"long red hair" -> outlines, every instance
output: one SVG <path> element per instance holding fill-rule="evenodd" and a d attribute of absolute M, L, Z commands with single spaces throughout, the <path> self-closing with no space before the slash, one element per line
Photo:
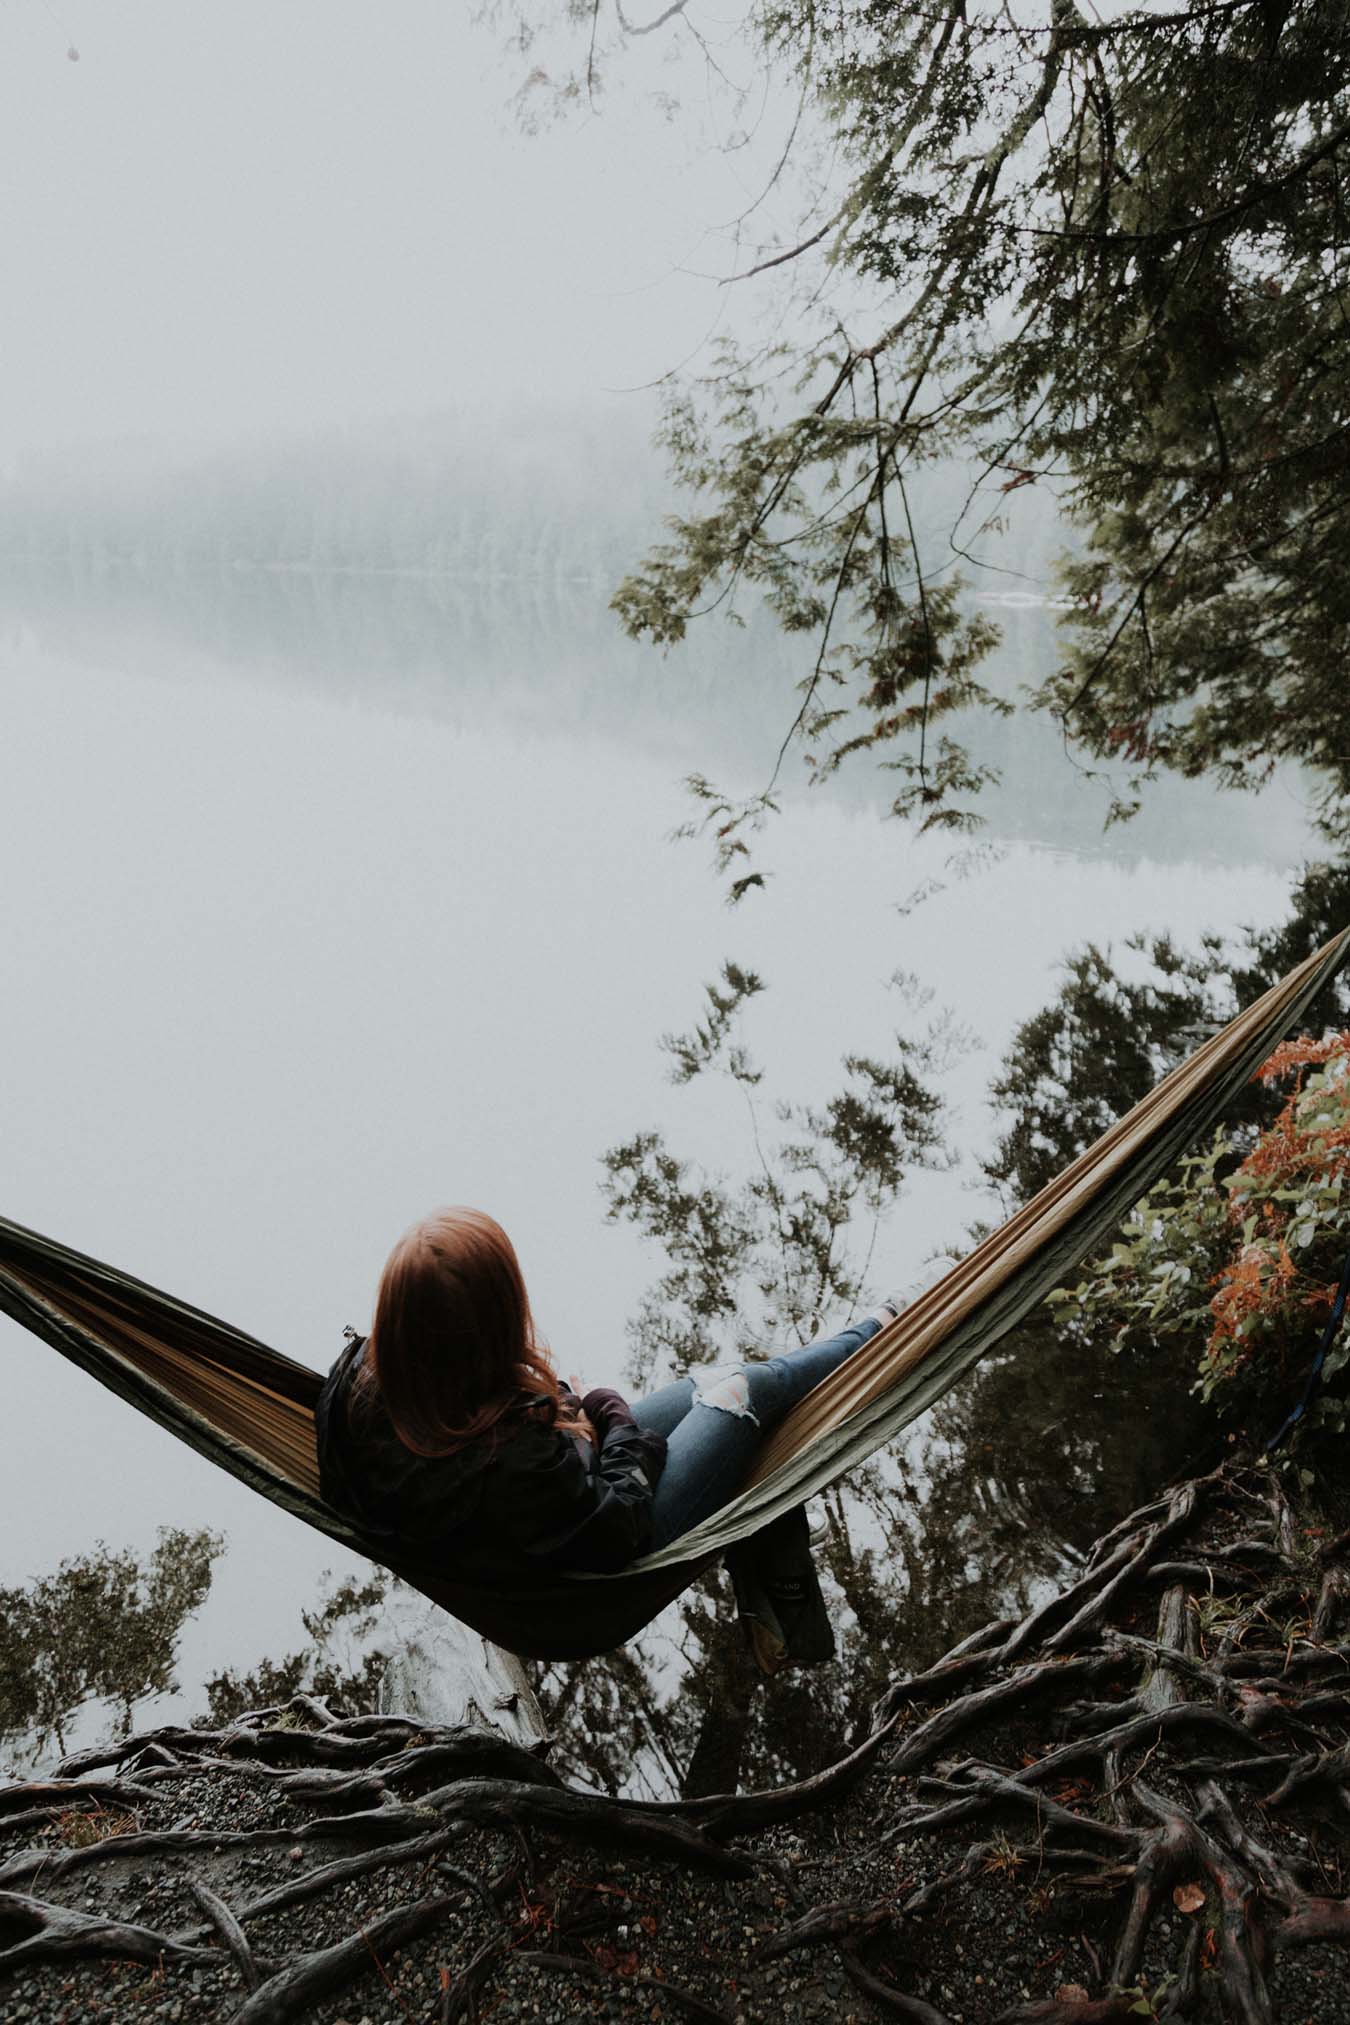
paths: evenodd
<path fill-rule="evenodd" d="M 377 1391 L 401 1443 L 420 1456 L 444 1456 L 483 1436 L 496 1440 L 529 1419 L 577 1432 L 580 1424 L 566 1410 L 546 1346 L 536 1336 L 517 1255 L 506 1233 L 494 1219 L 478 1209 L 455 1207 L 434 1211 L 409 1229 L 393 1248 L 381 1276 L 363 1370 L 368 1388 Z"/>

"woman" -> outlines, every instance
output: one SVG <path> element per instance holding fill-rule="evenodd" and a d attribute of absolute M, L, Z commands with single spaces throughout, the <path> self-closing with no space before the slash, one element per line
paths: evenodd
<path fill-rule="evenodd" d="M 542 1570 L 612 1572 L 681 1535 L 734 1496 L 764 1435 L 793 1405 L 899 1311 L 893 1300 L 841 1334 L 785 1355 L 684 1378 L 631 1407 L 613 1388 L 561 1384 L 534 1329 L 517 1256 L 504 1230 L 482 1211 L 457 1207 L 434 1212 L 410 1229 L 394 1248 L 382 1274 L 370 1336 L 353 1335 L 325 1382 L 316 1414 L 321 1488 L 325 1501 L 418 1559 L 450 1559 L 469 1581 L 503 1582 Z M 833 1649 L 810 1562 L 804 1515 L 799 1512 L 765 1530 L 730 1560 L 743 1610 L 768 1631 L 753 1637 L 762 1666 L 829 1656 Z"/>

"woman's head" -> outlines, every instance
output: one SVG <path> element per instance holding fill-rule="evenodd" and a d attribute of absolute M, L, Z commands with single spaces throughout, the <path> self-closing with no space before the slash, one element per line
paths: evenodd
<path fill-rule="evenodd" d="M 459 1207 L 436 1210 L 409 1229 L 392 1249 L 380 1280 L 366 1362 L 393 1426 L 404 1445 L 420 1455 L 444 1455 L 496 1427 L 511 1410 L 533 1402 L 552 1421 L 568 1424 L 561 1410 L 557 1380 L 543 1346 L 536 1341 L 522 1274 L 510 1239 L 495 1220 L 479 1210 Z"/>

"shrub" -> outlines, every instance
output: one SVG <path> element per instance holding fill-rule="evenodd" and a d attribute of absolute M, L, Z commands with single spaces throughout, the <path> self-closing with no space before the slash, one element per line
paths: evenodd
<path fill-rule="evenodd" d="M 1273 1414 L 1309 1366 L 1315 1342 L 1333 1303 L 1347 1243 L 1347 1184 L 1350 1180 L 1350 1033 L 1349 1029 L 1317 1040 L 1303 1037 L 1283 1043 L 1257 1073 L 1259 1080 L 1289 1093 L 1274 1120 L 1258 1132 L 1220 1128 L 1206 1152 L 1190 1156 L 1136 1206 L 1109 1255 L 1095 1262 L 1080 1285 L 1053 1295 L 1069 1325 L 1115 1319 L 1113 1348 L 1150 1346 L 1160 1337 L 1177 1336 L 1197 1361 L 1196 1389 L 1225 1412 Z M 1345 1422 L 1341 1402 L 1324 1396 L 1313 1419 L 1338 1431 Z M 1350 1354 L 1344 1341 L 1334 1344 L 1324 1371 L 1329 1379 L 1344 1367 Z"/>

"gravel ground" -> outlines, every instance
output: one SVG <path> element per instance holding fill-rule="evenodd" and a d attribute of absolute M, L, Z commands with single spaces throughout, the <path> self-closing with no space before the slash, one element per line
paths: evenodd
<path fill-rule="evenodd" d="M 306 1711 L 200 1741 L 131 1739 L 99 1811 L 81 1787 L 59 1810 L 49 1792 L 0 1791 L 0 2025 L 52 2025 L 52 2021 L 309 2021 L 320 2025 L 434 2025 L 462 2018 L 769 2021 L 915 2019 L 922 2025 L 980 2025 L 1019 2013 L 1106 2025 L 1100 2001 L 1134 1886 L 1134 1864 L 1106 1839 L 1067 1864 L 1034 1806 L 996 1806 L 920 1833 L 912 1815 L 972 1790 L 960 1783 L 972 1761 L 1018 1773 L 1082 1725 L 1083 1674 L 1069 1665 L 1058 1693 L 1055 1658 L 1034 1698 L 970 1724 L 915 1772 L 894 1763 L 939 1709 L 1010 1669 L 897 1699 L 893 1729 L 862 1780 L 809 1812 L 726 1844 L 745 1874 L 723 1876 L 680 1859 L 615 1848 L 616 1815 L 599 1802 L 574 1831 L 457 1819 L 446 1772 L 394 1774 L 394 1758 L 465 1733 L 334 1729 L 342 1750 L 364 1752 L 363 1786 L 347 1796 L 284 1789 L 281 1774 L 333 1781 L 313 1760 L 327 1734 Z M 1131 1989 L 1112 2016 L 1268 2018 L 1294 2025 L 1350 2025 L 1350 1951 L 1327 1940 L 1266 1956 L 1269 2003 L 1246 2011 L 1222 1972 L 1220 1893 L 1190 1886 L 1169 1876 Z M 1339 1780 L 1308 1785 L 1291 1805 L 1258 1806 L 1280 1775 L 1224 1782 L 1244 1826 L 1350 1920 L 1350 1806 Z M 444 1836 L 442 1845 L 343 1879 L 286 1908 L 251 1916 L 246 1909 L 263 1892 L 300 1884 L 327 1863 L 371 1854 L 372 1841 L 332 1823 L 341 1808 L 418 1808 L 413 1834 Z M 6 1965 L 6 1953 L 36 1929 L 30 1900 L 151 1930 L 144 1961 L 66 1956 Z M 1132 1753 L 1130 1765 L 1162 1799 L 1195 1810 L 1197 1786 L 1183 1762 L 1214 1743 L 1180 1726 Z M 1315 1662 L 1330 1726 L 1297 1746 L 1344 1750 L 1350 1649 L 1324 1637 Z M 297 2004 L 268 1980 L 281 1965 L 349 1942 L 340 1984 Z M 1101 1781 L 1057 1779 L 1041 1787 L 1105 1839 L 1124 1808 Z M 193 1892 L 194 1881 L 243 1916 L 252 1963 L 230 1953 Z M 1103 1707 L 1139 1687 L 1140 1659 L 1100 1645 Z M 401 1945 L 380 1932 L 381 1917 L 434 1899 L 425 1930 Z M 1155 1631 L 1157 1588 L 1114 1613 L 1117 1630 Z M 1173 1984 L 1189 1943 L 1200 1964 L 1194 1999 L 1178 2010 Z M 137 1850 L 135 1836 L 169 1829 L 198 1838 L 179 1850 Z M 1246 1751 L 1290 1749 L 1276 1706 L 1270 1743 L 1263 1722 Z M 159 1959 L 156 1934 L 196 1945 L 199 1958 Z M 558 1788 L 510 1783 L 500 1768 L 478 1784 L 514 1795 Z M 765 1946 L 814 1913 L 816 1930 L 776 1953 Z M 538 1763 L 519 1753 L 518 1773 L 538 1779 Z M 233 1847 L 229 1838 L 260 1831 L 267 1841 Z M 643 1821 L 670 1822 L 669 1810 L 646 1809 Z M 917 1910 L 916 1891 L 938 1886 Z"/>
<path fill-rule="evenodd" d="M 879 1777 L 827 1815 L 755 1839 L 760 1875 L 730 1880 L 701 1876 L 667 1862 L 619 1858 L 533 1833 L 534 1883 L 521 1876 L 502 1907 L 526 1953 L 547 1951 L 558 1926 L 584 1925 L 585 1954 L 604 1975 L 595 1985 L 567 1973 L 511 1962 L 495 1970 L 478 2007 L 483 2017 L 562 2019 L 587 2016 L 648 2019 L 690 2016 L 690 2008 L 630 1979 L 635 1973 L 675 1983 L 733 2019 L 872 2019 L 889 2015 L 855 1990 L 828 1943 L 757 1963 L 757 1947 L 818 1903 L 892 1901 L 953 1859 L 966 1842 L 883 1849 L 875 1820 L 892 1782 Z M 1091 1975 L 1093 1963 L 1082 1938 L 1028 1905 L 1018 1877 L 992 1874 L 955 1893 L 881 1959 L 908 1991 L 943 2009 L 955 2024 L 990 2017 L 1015 2001 Z M 230 2018 L 244 1993 L 235 1966 L 164 1969 L 117 1962 L 36 1966 L 19 1975 L 0 1998 L 0 2021 L 131 2020 L 201 2021 Z M 201 1923 L 185 1881 L 189 1871 L 234 1904 L 350 1851 L 335 1842 L 127 1864 L 113 1857 L 58 1881 L 60 1903 L 174 1933 Z M 466 1896 L 433 1932 L 369 1971 L 363 1981 L 304 2013 L 318 2025 L 401 2025 L 438 2016 L 444 1971 L 456 1977 L 498 1929 L 483 1905 Z M 337 1943 L 393 1906 L 421 1896 L 434 1880 L 392 1865 L 300 1907 L 249 1923 L 249 1942 L 260 1957 Z M 190 1814 L 204 1828 L 223 1831 L 284 1825 L 297 1811 L 259 1779 L 219 1770 L 164 1788 L 165 1800 L 140 1813 L 143 1827 L 168 1826 Z M 448 1853 L 455 1866 L 485 1881 L 523 1861 L 515 1836 L 466 1828 Z M 1099 1931 L 1102 1907 L 1082 1915 Z M 64 1847 L 58 1829 L 38 1841 Z M 40 1876 L 28 1888 L 44 1896 Z"/>
<path fill-rule="evenodd" d="M 799 1947 L 775 1960 L 757 1960 L 759 1947 L 817 1905 L 893 1905 L 960 1862 L 971 1835 L 958 1829 L 887 1847 L 881 1835 L 914 1782 L 877 1772 L 843 1802 L 753 1839 L 756 1873 L 744 1879 L 711 1878 L 666 1861 L 614 1856 L 548 1834 L 495 1832 L 462 1825 L 445 1859 L 483 1884 L 520 1868 L 500 1904 L 514 1945 L 483 1981 L 477 2015 L 495 2019 L 664 2019 L 706 2015 L 658 1988 L 670 1982 L 731 2020 L 873 2020 L 896 2015 L 855 1988 L 830 1941 Z M 974 2025 L 1071 1984 L 1098 1991 L 1119 1923 L 1118 1897 L 1015 1854 L 1026 1821 L 994 1814 L 981 1824 L 982 1840 L 1007 1839 L 980 1870 L 868 1953 L 872 1968 L 953 2022 Z M 351 1852 L 351 1843 L 332 1840 L 124 1860 L 112 1835 L 109 1854 L 44 1884 L 41 1873 L 20 1888 L 87 1914 L 124 1919 L 173 1935 L 203 1923 L 187 1879 L 198 1878 L 234 1906 Z M 236 1965 L 218 1950 L 211 1966 L 59 1961 L 28 1967 L 0 1986 L 2 2025 L 49 2025 L 49 2021 L 222 2021 L 235 2015 L 246 1992 Z M 441 2016 L 445 1989 L 503 1929 L 468 1889 L 427 1934 L 393 1954 L 371 1948 L 363 1977 L 299 2013 L 317 2025 L 429 2025 Z M 331 1946 L 444 1883 L 425 1865 L 391 1864 L 304 1904 L 248 1922 L 248 1940 L 259 1959 Z M 294 1827 L 302 1812 L 261 1775 L 221 1767 L 165 1785 L 137 1817 L 146 1830 L 185 1823 L 213 1833 Z M 1321 1943 L 1281 1962 L 1271 1989 L 1277 2019 L 1350 2022 L 1350 1970 L 1343 1949 Z M 1160 1925 L 1140 1981 L 1155 1989 L 1169 1970 L 1187 1922 L 1180 1912 Z M 0 1838 L 0 1861 L 17 1846 L 64 1852 L 79 1829 L 70 1818 L 34 1836 L 31 1830 Z M 590 1976 L 514 1958 L 562 1948 L 592 1965 Z M 1034 1739 L 1005 1731 L 979 1745 L 1003 1761 Z M 0 1908 L 0 1938 L 11 1924 Z"/>

